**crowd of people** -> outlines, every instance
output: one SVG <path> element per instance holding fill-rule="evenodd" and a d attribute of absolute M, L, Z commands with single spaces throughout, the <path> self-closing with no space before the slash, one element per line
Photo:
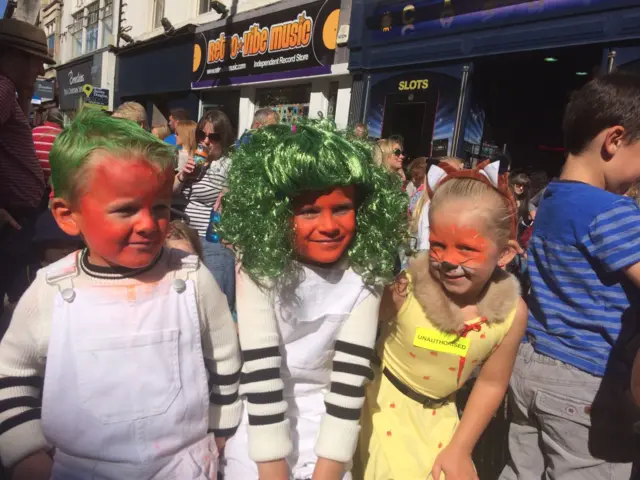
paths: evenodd
<path fill-rule="evenodd" d="M 633 191 L 640 174 L 640 77 L 618 71 L 596 78 L 571 96 L 563 120 L 567 158 L 560 177 L 534 193 L 529 176 L 512 172 L 504 154 L 472 167 L 459 158 L 416 158 L 407 166 L 400 136 L 370 142 L 364 124 L 342 133 L 328 118 L 283 125 L 271 108 L 258 110 L 251 128 L 238 137 L 228 117 L 220 110 L 208 110 L 197 122 L 181 109 L 170 111 L 168 124 L 150 125 L 144 106 L 126 101 L 111 114 L 86 108 L 64 129 L 60 113 L 53 108 L 42 126 L 32 130 L 27 120 L 34 81 L 49 58 L 43 32 L 21 21 L 0 19 L 0 246 L 3 307 L 8 298 L 7 330 L 0 342 L 0 459 L 15 480 L 153 479 L 300 480 L 477 480 L 472 453 L 506 394 L 510 400 L 509 462 L 499 479 L 630 479 L 639 474 L 640 444 L 633 425 L 640 425 L 640 211 Z M 461 416 L 454 395 L 473 378 L 473 388 Z"/>

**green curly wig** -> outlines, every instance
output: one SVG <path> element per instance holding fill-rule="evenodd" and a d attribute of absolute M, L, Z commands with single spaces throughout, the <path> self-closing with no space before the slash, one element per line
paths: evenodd
<path fill-rule="evenodd" d="M 356 219 L 357 233 L 348 250 L 349 265 L 370 284 L 392 282 L 399 246 L 405 242 L 407 235 L 407 197 L 401 190 L 400 179 L 374 164 L 371 147 L 366 143 L 347 138 L 344 134 L 337 132 L 332 122 L 325 120 L 318 122 L 307 121 L 296 125 L 273 125 L 253 132 L 248 142 L 240 146 L 232 155 L 232 164 L 229 174 L 229 192 L 224 196 L 220 231 L 224 240 L 234 245 L 241 255 L 244 269 L 256 279 L 270 279 L 278 277 L 289 268 L 294 258 L 291 199 L 303 191 L 318 190 L 341 186 L 356 185 L 359 199 Z"/>

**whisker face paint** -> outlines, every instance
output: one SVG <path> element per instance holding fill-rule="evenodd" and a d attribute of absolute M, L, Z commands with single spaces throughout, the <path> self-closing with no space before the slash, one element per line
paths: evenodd
<path fill-rule="evenodd" d="M 473 213 L 473 206 L 467 201 L 458 201 L 446 206 L 442 206 L 437 212 L 432 212 L 432 220 L 430 226 L 430 268 L 432 273 L 441 283 L 446 290 L 453 294 L 464 295 L 484 285 L 494 270 L 499 254 L 496 243 L 484 233 L 482 219 Z"/>

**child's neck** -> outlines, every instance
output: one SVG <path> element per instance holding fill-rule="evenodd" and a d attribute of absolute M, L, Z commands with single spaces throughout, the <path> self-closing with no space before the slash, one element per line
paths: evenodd
<path fill-rule="evenodd" d="M 560 180 L 565 180 L 585 183 L 602 189 L 606 189 L 606 183 L 604 173 L 600 167 L 601 158 L 594 159 L 590 153 L 575 155 L 570 154 L 567 159 L 560 176 Z"/>

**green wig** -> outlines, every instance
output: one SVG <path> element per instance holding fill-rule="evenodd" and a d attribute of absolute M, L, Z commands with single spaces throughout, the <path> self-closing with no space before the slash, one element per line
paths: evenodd
<path fill-rule="evenodd" d="M 74 200 L 80 186 L 84 183 L 82 173 L 96 151 L 105 152 L 121 158 L 131 158 L 137 155 L 143 156 L 152 164 L 163 170 L 172 165 L 176 156 L 175 149 L 157 138 L 132 121 L 110 117 L 101 111 L 85 109 L 79 114 L 70 126 L 58 136 L 50 152 L 51 178 L 55 195 L 70 201 Z"/>
<path fill-rule="evenodd" d="M 399 246 L 407 239 L 407 196 L 402 192 L 399 178 L 373 163 L 371 146 L 337 132 L 332 122 L 325 120 L 318 122 L 305 122 L 295 125 L 273 125 L 253 132 L 248 142 L 240 146 L 232 155 L 232 164 L 229 174 L 229 192 L 224 196 L 220 231 L 224 240 L 234 245 L 241 255 L 243 266 L 256 280 L 277 278 L 289 268 L 294 258 L 291 199 L 302 192 L 342 186 L 355 185 L 358 193 L 357 222 L 357 234 L 348 249 L 349 265 L 370 284 L 392 281 Z"/>

